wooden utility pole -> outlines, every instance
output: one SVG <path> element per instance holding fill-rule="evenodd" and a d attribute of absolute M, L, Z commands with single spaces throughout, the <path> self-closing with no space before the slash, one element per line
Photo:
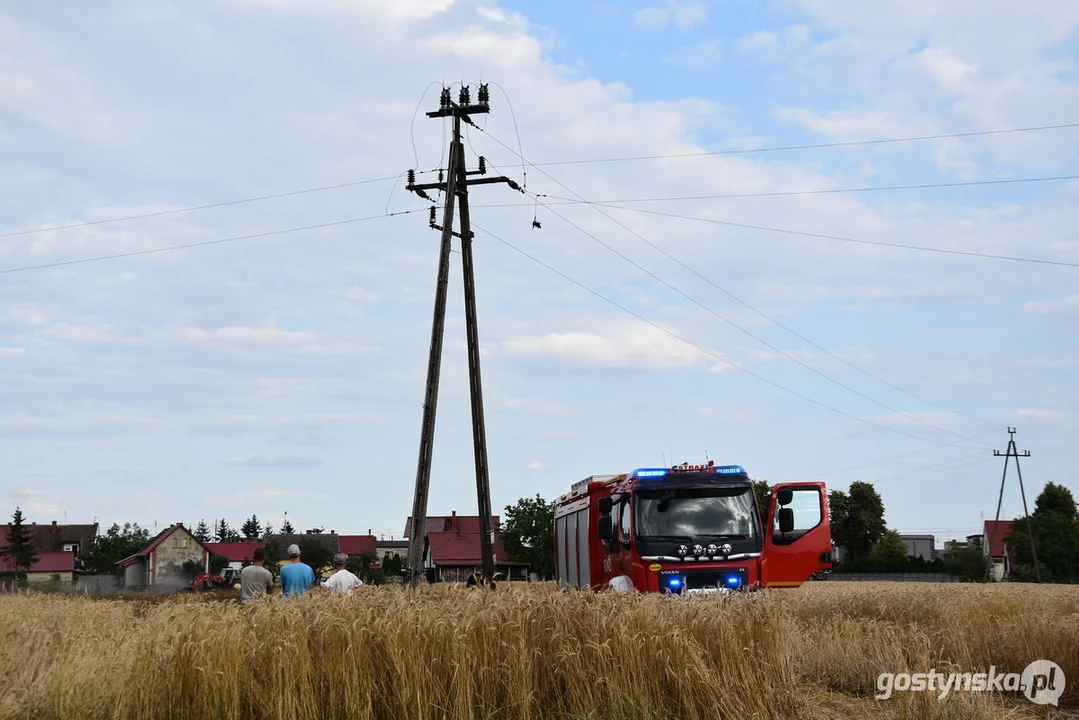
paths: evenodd
<path fill-rule="evenodd" d="M 1005 461 L 1001 484 L 995 521 L 991 531 L 986 539 L 990 560 L 992 556 L 993 542 L 1000 516 L 1003 494 L 1009 459 L 1014 457 L 1016 466 L 1031 549 L 1032 556 L 1035 568 L 1037 582 L 1041 583 L 1040 565 L 1037 557 L 1030 516 L 1025 496 L 1025 491 L 1019 461 L 1019 457 L 1030 457 L 1031 453 L 1027 450 L 1019 454 L 1014 438 L 1016 428 L 1008 427 L 1010 439 L 1005 453 L 994 450 L 994 457 L 1005 456 Z M 992 572 L 992 566 L 988 570 Z"/>
<path fill-rule="evenodd" d="M 468 86 L 461 87 L 458 103 L 453 103 L 449 88 L 442 89 L 439 110 L 426 113 L 429 118 L 451 117 L 453 121 L 453 135 L 449 150 L 446 176 L 435 183 L 416 184 L 414 170 L 409 171 L 407 189 L 428 200 L 427 190 L 437 190 L 445 193 L 442 224 L 436 224 L 436 207 L 431 207 L 430 227 L 442 232 L 421 436 L 415 487 L 408 561 L 411 585 L 418 586 L 423 570 L 427 508 L 446 308 L 446 299 L 452 238 L 460 237 L 464 283 L 466 326 L 482 565 L 484 578 L 489 581 L 494 573 L 493 532 L 481 379 L 472 246 L 468 202 L 468 186 L 506 182 L 512 189 L 519 189 L 517 183 L 507 177 L 474 178 L 468 176 L 486 174 L 486 161 L 480 156 L 478 170 L 468 172 L 461 136 L 461 122 L 472 123 L 470 115 L 489 113 L 489 92 L 486 84 L 478 86 L 478 103 L 472 104 Z M 460 232 L 453 232 L 455 202 L 459 204 Z"/>

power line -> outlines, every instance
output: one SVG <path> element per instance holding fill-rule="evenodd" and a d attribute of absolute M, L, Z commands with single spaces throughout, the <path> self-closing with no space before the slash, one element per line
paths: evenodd
<path fill-rule="evenodd" d="M 876 483 L 886 482 L 900 478 L 918 477 L 923 475 L 958 469 L 973 465 L 992 461 L 992 457 L 986 457 L 980 452 L 974 455 L 958 458 L 911 470 L 903 473 L 899 473 L 881 478 L 873 479 L 869 482 Z M 962 463 L 957 465 L 954 463 Z"/>
<path fill-rule="evenodd" d="M 908 142 L 916 142 L 1009 134 L 1079 128 L 1079 123 L 1050 125 L 994 130 L 892 138 L 799 145 L 776 146 L 752 149 L 744 149 L 633 156 L 553 161 L 532 163 L 533 167 L 544 166 L 624 162 L 714 156 L 753 154 L 850 147 L 881 145 Z"/>
<path fill-rule="evenodd" d="M 245 235 L 134 251 L 28 266 L 0 269 L 0 274 L 5 274 L 44 269 L 152 254 L 240 241 L 358 223 L 376 219 L 408 214 L 424 211 L 420 209 L 413 209 L 363 217 L 292 228 L 268 231 Z"/>
<path fill-rule="evenodd" d="M 608 244 L 540 201 L 536 198 L 537 202 L 582 233 L 665 286 L 732 327 L 804 368 L 838 386 L 891 412 L 938 431 L 965 440 L 969 439 L 957 433 L 937 426 L 885 404 L 866 394 L 853 388 L 791 355 L 725 317 L 646 269 Z M 774 322 L 771 318 L 748 303 L 727 290 L 714 281 L 672 255 L 629 227 L 592 205 L 598 212 L 677 264 L 758 314 Z M 584 198 L 541 168 L 537 168 L 542 173 L 569 192 L 583 200 Z M 494 140 L 508 149 L 513 150 L 497 139 L 489 135 Z M 826 353 L 834 355 L 819 345 L 813 344 Z M 865 370 L 870 377 L 877 377 Z M 845 360 L 849 366 L 857 367 Z M 790 332 L 794 332 L 784 326 Z"/>
<path fill-rule="evenodd" d="M 812 398 L 797 391 L 787 387 L 734 363 L 720 355 L 697 344 L 677 333 L 649 319 L 564 273 L 545 262 L 473 222 L 474 227 L 526 258 L 536 263 L 596 297 L 673 338 L 735 369 L 745 373 L 775 388 L 830 411 L 861 423 L 903 436 L 937 445 L 958 446 L 953 443 L 943 443 L 886 426 L 857 416 Z"/>
<path fill-rule="evenodd" d="M 753 230 L 785 234 L 852 243 L 969 257 L 1069 267 L 1079 267 L 1079 263 L 966 251 L 867 240 L 827 234 L 778 228 L 745 223 L 712 219 L 616 205 L 608 205 L 613 209 L 727 226 Z"/>
<path fill-rule="evenodd" d="M 548 194 L 537 194 L 539 196 L 553 199 L 552 205 L 600 205 L 609 206 L 639 203 L 695 201 L 705 200 L 766 198 L 858 193 L 932 189 L 938 189 L 1066 181 L 1079 179 L 1079 175 L 1062 175 L 971 181 L 961 181 L 942 183 L 908 184 L 901 185 L 780 191 L 682 196 L 647 197 L 628 199 L 588 200 L 558 197 Z M 528 203 L 505 203 L 483 206 L 485 207 L 520 207 Z"/>
<path fill-rule="evenodd" d="M 114 223 L 146 218 L 157 217 L 269 200 L 351 187 L 398 179 L 400 175 L 382 177 L 341 183 L 298 190 L 193 206 L 184 207 L 138 214 L 31 229 L 26 229 L 0 233 L 0 239 L 39 233 Z"/>
<path fill-rule="evenodd" d="M 930 428 L 964 440 L 970 439 L 955 432 L 939 427 L 887 405 L 804 362 L 727 318 L 661 278 L 556 211 L 546 208 L 551 212 L 585 235 L 606 248 L 669 289 L 696 305 L 710 314 L 789 360 L 832 383 L 884 409 Z M 697 273 L 653 244 L 642 238 L 645 242 L 682 266 L 706 280 L 704 276 Z M 718 289 L 730 295 L 726 290 L 712 283 Z"/>
<path fill-rule="evenodd" d="M 878 460 L 873 461 L 826 472 L 819 472 L 804 476 L 803 480 L 808 481 L 816 478 L 833 476 L 862 469 L 868 467 L 873 467 L 888 462 L 927 452 L 938 450 L 938 447 L 929 447 Z M 968 439 L 979 439 L 988 435 L 998 433 L 999 429 L 995 429 L 979 435 L 973 436 Z"/>

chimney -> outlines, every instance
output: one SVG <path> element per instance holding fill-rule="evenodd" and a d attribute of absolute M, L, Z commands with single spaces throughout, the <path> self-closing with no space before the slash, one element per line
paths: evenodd
<path fill-rule="evenodd" d="M 53 535 L 55 535 L 57 527 L 57 523 L 54 519 L 51 524 L 51 531 Z"/>

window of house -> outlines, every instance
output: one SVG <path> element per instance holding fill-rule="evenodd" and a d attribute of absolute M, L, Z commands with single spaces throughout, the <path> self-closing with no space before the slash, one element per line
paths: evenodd
<path fill-rule="evenodd" d="M 78 552 L 78 543 L 63 543 L 63 552 Z"/>

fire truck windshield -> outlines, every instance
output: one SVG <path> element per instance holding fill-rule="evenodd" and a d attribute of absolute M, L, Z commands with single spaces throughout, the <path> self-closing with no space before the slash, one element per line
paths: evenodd
<path fill-rule="evenodd" d="M 750 538 L 756 535 L 756 525 L 752 491 L 749 487 L 714 488 L 662 488 L 638 490 L 636 494 L 636 534 L 641 538 L 664 539 L 733 538 Z"/>

